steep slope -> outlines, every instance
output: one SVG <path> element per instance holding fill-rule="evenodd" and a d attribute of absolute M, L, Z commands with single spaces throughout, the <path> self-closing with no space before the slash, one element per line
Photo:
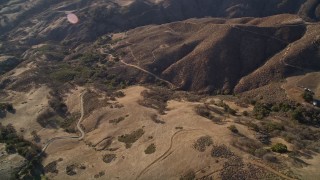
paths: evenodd
<path fill-rule="evenodd" d="M 184 90 L 191 90 L 201 92 L 216 92 L 231 93 L 235 87 L 235 92 L 241 92 L 262 86 L 272 81 L 281 79 L 293 73 L 302 73 L 301 70 L 319 70 L 318 38 L 317 29 L 319 25 L 315 24 L 306 23 L 296 16 L 288 15 L 280 15 L 271 17 L 255 19 L 253 18 L 242 18 L 229 20 L 208 18 L 197 20 L 190 20 L 158 26 L 150 26 L 128 31 L 127 36 L 119 45 L 119 51 L 126 51 L 125 61 L 130 62 L 155 73 L 172 82 L 178 87 Z"/>

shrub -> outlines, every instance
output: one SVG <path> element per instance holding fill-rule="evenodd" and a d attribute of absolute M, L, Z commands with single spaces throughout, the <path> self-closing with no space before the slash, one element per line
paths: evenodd
<path fill-rule="evenodd" d="M 235 133 L 239 133 L 239 132 L 235 125 L 231 125 L 227 128 L 232 132 Z"/>
<path fill-rule="evenodd" d="M 312 102 L 313 100 L 313 93 L 310 91 L 304 91 L 303 95 L 302 93 L 302 98 L 307 102 Z"/>
<path fill-rule="evenodd" d="M 155 143 L 154 145 L 153 143 L 149 145 L 144 152 L 146 153 L 144 154 L 151 154 L 155 152 L 156 150 L 156 148 Z"/>
<path fill-rule="evenodd" d="M 228 147 L 224 145 L 220 145 L 222 146 L 214 146 L 212 150 L 211 155 L 213 157 L 228 158 L 232 157 L 233 155 L 234 157 L 234 153 L 230 151 Z"/>
<path fill-rule="evenodd" d="M 243 116 L 249 116 L 249 113 L 247 111 L 243 111 L 242 115 L 243 113 Z"/>
<path fill-rule="evenodd" d="M 189 171 L 180 177 L 180 180 L 194 180 L 196 176 L 196 173 L 192 170 Z"/>
<path fill-rule="evenodd" d="M 124 120 L 125 120 L 125 117 L 120 117 L 109 121 L 109 123 L 111 123 L 115 125 L 119 123 Z"/>
<path fill-rule="evenodd" d="M 214 118 L 211 114 L 210 110 L 206 107 L 204 106 L 196 106 L 195 109 L 196 113 L 201 116 L 211 120 Z"/>
<path fill-rule="evenodd" d="M 203 152 L 207 149 L 205 148 L 213 144 L 212 138 L 209 136 L 203 136 L 198 139 L 197 140 L 194 144 L 193 147 L 197 150 L 201 152 Z"/>
<path fill-rule="evenodd" d="M 135 142 L 144 134 L 144 130 L 143 129 L 139 129 L 135 131 L 134 131 L 129 134 L 125 134 L 125 135 L 118 136 L 118 141 L 121 142 L 125 143 L 126 144 L 126 148 L 130 148 L 134 142 Z"/>
<path fill-rule="evenodd" d="M 274 145 L 271 147 L 271 150 L 274 152 L 281 153 L 285 153 L 289 150 L 287 150 L 287 146 L 281 143 L 278 143 Z"/>
<path fill-rule="evenodd" d="M 114 160 L 116 159 L 116 155 L 114 154 L 107 154 L 103 156 L 103 161 L 106 163 L 110 163 Z"/>
<path fill-rule="evenodd" d="M 58 70 L 50 74 L 50 76 L 53 80 L 64 83 L 67 82 L 72 81 L 74 78 L 78 73 L 79 72 L 74 71 L 71 69 L 60 69 L 62 70 Z"/>
<path fill-rule="evenodd" d="M 155 114 L 151 115 L 151 117 L 152 121 L 158 124 L 165 124 L 165 122 L 160 119 L 156 114 Z"/>
<path fill-rule="evenodd" d="M 263 118 L 268 116 L 270 113 L 270 107 L 269 109 L 268 105 L 259 103 L 256 103 L 253 110 L 253 115 L 254 115 L 256 119 L 263 119 Z"/>

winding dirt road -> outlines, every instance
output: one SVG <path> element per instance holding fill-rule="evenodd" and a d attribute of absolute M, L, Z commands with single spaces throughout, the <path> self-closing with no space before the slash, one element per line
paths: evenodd
<path fill-rule="evenodd" d="M 201 129 L 190 129 L 188 130 L 180 130 L 174 133 L 171 137 L 170 141 L 170 145 L 168 149 L 160 156 L 147 166 L 140 172 L 136 178 L 136 180 L 140 178 L 140 177 L 150 169 L 150 167 L 159 161 L 164 159 L 172 153 L 173 152 L 170 152 L 173 146 L 173 141 L 176 136 L 184 132 L 188 132 L 192 131 L 203 130 Z"/>
<path fill-rule="evenodd" d="M 77 126 L 76 126 L 79 131 L 82 134 L 79 136 L 67 136 L 55 137 L 51 139 L 44 145 L 40 154 L 44 152 L 45 152 L 49 145 L 58 140 L 71 139 L 78 139 L 79 141 L 83 139 L 85 135 L 85 133 L 81 126 L 81 123 L 83 119 L 84 115 L 84 114 L 83 97 L 87 91 L 85 89 L 85 91 L 81 93 L 80 98 L 81 112 L 81 116 L 78 121 Z"/>
<path fill-rule="evenodd" d="M 175 89 L 176 87 L 175 85 L 168 81 L 164 79 L 163 79 L 156 75 L 138 66 L 124 62 L 123 60 L 120 60 L 120 64 L 121 63 L 127 66 L 135 68 L 148 74 L 152 76 L 158 80 L 159 80 L 163 82 L 164 82 L 169 85 L 171 89 Z"/>

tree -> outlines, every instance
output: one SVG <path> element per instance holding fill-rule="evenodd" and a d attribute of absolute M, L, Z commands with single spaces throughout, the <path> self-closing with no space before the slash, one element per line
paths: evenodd
<path fill-rule="evenodd" d="M 313 93 L 310 91 L 304 91 L 304 93 L 302 95 L 303 99 L 307 102 L 312 102 L 313 100 Z"/>
<path fill-rule="evenodd" d="M 271 150 L 274 152 L 281 153 L 285 153 L 289 150 L 287 150 L 287 146 L 281 143 L 278 143 L 274 145 L 271 147 Z"/>

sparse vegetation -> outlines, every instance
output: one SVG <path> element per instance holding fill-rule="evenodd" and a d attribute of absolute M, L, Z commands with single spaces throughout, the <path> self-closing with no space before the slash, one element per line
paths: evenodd
<path fill-rule="evenodd" d="M 253 112 L 253 114 L 255 118 L 260 120 L 269 115 L 271 111 L 269 105 L 260 103 L 257 102 L 254 107 Z"/>
<path fill-rule="evenodd" d="M 44 167 L 45 174 L 46 173 L 50 173 L 48 172 L 52 173 L 56 173 L 56 175 L 59 171 L 57 169 L 57 161 L 53 161 L 51 162 Z"/>
<path fill-rule="evenodd" d="M 151 154 L 155 152 L 156 151 L 156 147 L 154 143 L 153 143 L 149 145 L 144 152 L 146 153 L 144 154 Z"/>
<path fill-rule="evenodd" d="M 210 110 L 205 106 L 199 106 L 201 105 L 195 107 L 195 109 L 196 113 L 201 116 L 211 120 L 214 119 L 214 116 L 212 115 Z"/>
<path fill-rule="evenodd" d="M 73 163 L 72 165 L 68 165 L 66 168 L 66 174 L 70 176 L 73 176 L 77 174 L 75 170 L 76 168 L 76 167 Z"/>
<path fill-rule="evenodd" d="M 153 108 L 158 110 L 160 114 L 164 114 L 164 113 L 167 109 L 166 110 L 167 102 L 168 100 L 172 99 L 173 95 L 173 92 L 170 90 L 165 88 L 159 87 L 155 87 L 148 91 L 148 90 L 143 91 L 141 94 L 144 98 L 144 99 L 139 101 L 139 105 L 140 104 L 147 107 Z"/>
<path fill-rule="evenodd" d="M 193 147 L 200 152 L 204 152 L 206 149 L 208 147 L 213 144 L 213 141 L 211 137 L 209 136 L 203 136 L 198 139 L 197 140 L 194 144 Z"/>
<path fill-rule="evenodd" d="M 125 117 L 121 117 L 114 119 L 110 120 L 109 123 L 111 123 L 115 125 L 121 122 L 121 121 L 125 120 L 126 116 Z"/>
<path fill-rule="evenodd" d="M 305 90 L 302 95 L 302 97 L 306 102 L 311 103 L 313 101 L 313 97 L 314 93 L 310 91 L 306 90 Z"/>
<path fill-rule="evenodd" d="M 218 146 L 213 146 L 213 148 L 211 154 L 212 157 L 229 158 L 235 155 L 234 154 L 234 153 L 229 150 L 229 148 L 224 145 L 220 145 Z"/>
<path fill-rule="evenodd" d="M 106 163 L 110 163 L 116 159 L 116 154 L 107 154 L 103 156 L 103 161 Z"/>
<path fill-rule="evenodd" d="M 151 115 L 151 117 L 152 121 L 158 124 L 165 124 L 165 122 L 160 119 L 157 114 L 155 114 Z"/>
<path fill-rule="evenodd" d="M 236 134 L 239 133 L 239 132 L 235 125 L 230 125 L 228 128 L 230 131 Z"/>
<path fill-rule="evenodd" d="M 129 134 L 125 134 L 125 135 L 118 136 L 118 141 L 121 142 L 125 143 L 126 144 L 126 148 L 130 148 L 134 142 L 135 142 L 144 134 L 144 130 L 143 129 L 139 129 L 134 131 Z"/>
<path fill-rule="evenodd" d="M 6 145 L 6 151 L 10 154 L 17 153 L 26 159 L 27 161 L 19 170 L 12 174 L 14 175 L 13 179 L 22 179 L 20 178 L 35 179 L 40 178 L 43 173 L 44 175 L 44 172 L 43 167 L 41 163 L 42 159 L 42 156 L 38 154 L 42 151 L 39 148 L 28 141 L 25 140 L 21 137 L 17 135 L 16 131 L 13 126 L 9 124 L 6 126 L 2 126 L 1 122 L 0 124 L 0 143 L 5 143 Z"/>
<path fill-rule="evenodd" d="M 180 177 L 180 180 L 194 180 L 196 178 L 196 174 L 193 170 L 189 170 L 189 171 L 185 173 L 185 174 Z"/>
<path fill-rule="evenodd" d="M 254 155 L 256 150 L 262 148 L 262 144 L 258 142 L 257 142 L 254 140 L 247 137 L 238 137 L 238 138 L 233 140 L 232 143 L 233 146 L 238 148 L 239 149 L 243 151 L 251 154 Z"/>
<path fill-rule="evenodd" d="M 0 118 L 1 118 L 5 117 L 7 112 L 14 113 L 15 113 L 15 110 L 12 104 L 10 103 L 0 103 Z"/>
<path fill-rule="evenodd" d="M 288 152 L 287 147 L 287 146 L 281 143 L 278 143 L 274 145 L 271 147 L 271 150 L 274 152 L 280 153 L 284 153 Z"/>

